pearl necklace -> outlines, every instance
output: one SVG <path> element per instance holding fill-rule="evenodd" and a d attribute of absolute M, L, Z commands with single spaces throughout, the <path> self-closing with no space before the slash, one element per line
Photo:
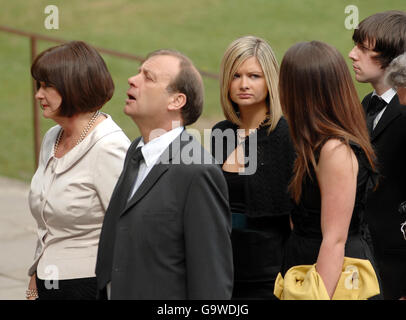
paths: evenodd
<path fill-rule="evenodd" d="M 93 115 L 92 117 L 85 128 L 84 128 L 79 137 L 76 143 L 76 146 L 81 142 L 83 141 L 91 127 L 93 126 L 97 118 L 100 114 L 100 112 L 98 109 Z M 61 139 L 64 131 L 62 127 L 61 129 L 56 140 L 54 147 L 54 155 L 56 155 L 59 145 Z"/>

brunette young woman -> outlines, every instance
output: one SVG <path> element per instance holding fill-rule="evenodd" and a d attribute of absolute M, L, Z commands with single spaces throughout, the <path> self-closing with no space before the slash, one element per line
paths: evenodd
<path fill-rule="evenodd" d="M 286 53 L 281 64 L 279 89 L 282 108 L 286 116 L 297 155 L 294 166 L 294 173 L 289 189 L 295 202 L 295 208 L 292 213 L 293 230 L 287 243 L 282 271 L 283 275 L 291 266 L 316 264 L 316 270 L 320 275 L 330 297 L 334 294 L 342 269 L 344 256 L 370 260 L 374 267 L 375 262 L 368 243 L 364 236 L 367 227 L 363 219 L 366 197 L 375 176 L 375 155 L 370 143 L 363 110 L 359 100 L 348 69 L 343 57 L 334 47 L 321 42 L 314 41 L 295 44 Z"/>

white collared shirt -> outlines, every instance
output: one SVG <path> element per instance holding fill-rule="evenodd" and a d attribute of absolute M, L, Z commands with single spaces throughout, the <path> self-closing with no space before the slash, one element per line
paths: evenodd
<path fill-rule="evenodd" d="M 386 103 L 388 105 L 396 94 L 396 91 L 392 88 L 391 88 L 388 90 L 380 96 L 377 94 L 375 90 L 373 92 L 371 98 L 375 95 L 384 100 Z M 386 105 L 377 115 L 374 120 L 373 124 L 373 128 L 374 130 L 376 126 L 381 118 L 387 107 Z"/>
<path fill-rule="evenodd" d="M 137 148 L 141 147 L 141 151 L 143 155 L 143 159 L 140 163 L 139 171 L 128 200 L 130 200 L 138 189 L 160 157 L 167 147 L 181 134 L 185 127 L 181 126 L 173 129 L 158 137 L 152 140 L 145 144 L 142 137 L 137 147 Z"/>

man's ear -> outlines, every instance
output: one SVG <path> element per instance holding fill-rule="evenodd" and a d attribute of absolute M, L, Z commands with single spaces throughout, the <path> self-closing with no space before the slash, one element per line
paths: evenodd
<path fill-rule="evenodd" d="M 180 110 L 186 103 L 187 99 L 186 95 L 182 93 L 174 93 L 172 97 L 169 105 L 168 106 L 168 110 L 172 111 L 176 110 Z"/>

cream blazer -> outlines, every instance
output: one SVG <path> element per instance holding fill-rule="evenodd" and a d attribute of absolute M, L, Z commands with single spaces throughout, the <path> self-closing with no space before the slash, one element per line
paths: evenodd
<path fill-rule="evenodd" d="M 54 157 L 54 145 L 58 134 L 61 128 L 59 125 L 52 127 L 44 136 L 41 148 L 38 168 L 32 179 L 29 195 L 29 203 L 32 214 L 37 223 L 38 240 L 33 263 L 28 272 L 30 276 L 37 271 L 37 277 L 44 280 L 48 279 L 57 280 L 95 277 L 95 267 L 99 238 L 104 216 L 115 185 L 122 170 L 126 153 L 130 143 L 129 139 L 109 115 L 104 114 L 107 118 L 96 126 L 84 140 L 59 159 Z"/>

